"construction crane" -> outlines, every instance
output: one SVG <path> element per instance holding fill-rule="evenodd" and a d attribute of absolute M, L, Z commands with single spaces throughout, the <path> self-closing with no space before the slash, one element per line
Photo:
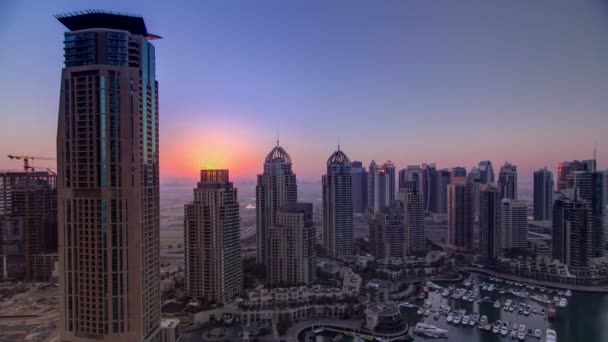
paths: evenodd
<path fill-rule="evenodd" d="M 24 204 L 24 233 L 23 231 L 24 241 L 25 269 L 25 281 L 31 281 L 31 258 L 30 233 L 29 210 L 30 183 L 29 176 L 29 171 L 35 171 L 34 166 L 30 165 L 30 160 L 55 160 L 55 158 L 14 155 L 8 155 L 7 157 L 12 160 L 23 160 L 23 168 L 25 172 L 25 181 Z"/>

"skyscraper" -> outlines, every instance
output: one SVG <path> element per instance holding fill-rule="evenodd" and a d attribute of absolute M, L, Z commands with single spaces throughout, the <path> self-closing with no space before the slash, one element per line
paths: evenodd
<path fill-rule="evenodd" d="M 471 185 L 465 182 L 461 182 L 448 185 L 448 198 L 447 202 L 448 206 L 448 247 L 457 251 L 471 251 L 473 247 L 473 213 L 471 189 Z"/>
<path fill-rule="evenodd" d="M 446 169 L 443 169 L 439 171 L 438 170 L 437 185 L 435 190 L 436 194 L 436 201 L 435 212 L 438 213 L 443 214 L 447 213 L 447 188 L 450 181 L 450 170 Z"/>
<path fill-rule="evenodd" d="M 526 248 L 528 245 L 528 234 L 527 211 L 527 202 L 519 200 L 514 200 L 507 198 L 503 198 L 501 202 L 501 249 L 522 248 Z"/>
<path fill-rule="evenodd" d="M 425 250 L 426 244 L 424 218 L 425 215 L 423 199 L 423 195 L 414 187 L 412 188 L 402 188 L 398 194 L 399 202 L 403 206 L 404 210 L 405 233 L 406 243 L 405 247 L 406 251 L 405 254 L 408 255 L 421 252 Z"/>
<path fill-rule="evenodd" d="M 395 189 L 395 166 L 389 160 L 380 167 L 372 160 L 369 167 L 368 176 L 368 209 L 372 214 L 382 208 L 391 204 L 395 199 L 396 190 Z"/>
<path fill-rule="evenodd" d="M 414 186 L 417 190 L 418 194 L 423 192 L 423 171 L 420 166 L 416 165 L 408 165 L 407 168 L 400 170 L 398 174 L 398 184 L 399 188 L 396 190 L 400 190 L 405 188 Z"/>
<path fill-rule="evenodd" d="M 554 184 L 552 173 L 545 167 L 544 169 L 540 169 L 534 172 L 534 192 L 533 196 L 534 202 L 534 220 L 547 221 L 552 220 Z"/>
<path fill-rule="evenodd" d="M 480 183 L 485 185 L 486 184 L 493 184 L 494 182 L 494 174 L 491 161 L 487 160 L 485 161 L 480 161 L 478 167 L 478 168 L 480 175 Z"/>
<path fill-rule="evenodd" d="M 477 168 L 473 168 L 467 176 L 467 181 L 471 186 L 471 194 L 473 210 L 473 216 L 475 221 L 479 219 L 480 203 L 480 193 L 481 183 L 479 170 Z"/>
<path fill-rule="evenodd" d="M 352 255 L 354 247 L 353 242 L 353 213 L 352 190 L 351 163 L 349 159 L 338 146 L 338 150 L 333 153 L 327 161 L 327 173 L 322 178 L 323 206 L 323 245 L 326 251 L 330 256 L 335 258 L 347 255 Z"/>
<path fill-rule="evenodd" d="M 292 203 L 282 206 L 276 213 L 275 224 L 269 229 L 268 234 L 269 243 L 267 275 L 269 285 L 280 286 L 300 284 L 309 285 L 316 280 L 316 243 L 315 229 L 312 217 L 312 203 Z"/>
<path fill-rule="evenodd" d="M 155 77 L 155 49 L 150 41 L 159 37 L 148 32 L 142 17 L 96 11 L 56 16 L 69 31 L 64 34 L 64 66 L 62 73 L 57 140 L 57 163 L 60 288 L 60 339 L 67 341 L 111 340 L 116 341 L 151 341 L 157 338 L 160 325 L 159 179 L 158 83 Z"/>
<path fill-rule="evenodd" d="M 595 171 L 571 171 L 566 178 L 566 188 L 577 188 L 580 198 L 587 201 L 592 206 L 592 257 L 602 257 L 604 253 L 604 212 L 606 209 L 606 201 L 603 197 L 604 193 L 604 173 Z"/>
<path fill-rule="evenodd" d="M 553 215 L 553 258 L 571 267 L 583 267 L 588 266 L 590 260 L 593 256 L 592 250 L 593 240 L 593 217 L 592 207 L 589 201 L 582 199 L 578 194 L 579 189 L 564 189 L 560 198 L 556 200 Z"/>
<path fill-rule="evenodd" d="M 500 193 L 501 199 L 507 198 L 512 199 L 517 199 L 517 169 L 516 165 L 506 162 L 501 168 L 499 174 L 498 184 L 498 188 Z"/>
<path fill-rule="evenodd" d="M 404 213 L 402 205 L 399 201 L 395 201 L 390 206 L 381 208 L 374 216 L 370 223 L 369 229 L 370 249 L 371 254 L 377 259 L 381 259 L 393 257 L 396 258 L 403 258 L 406 254 L 406 247 L 408 244 L 408 237 L 405 233 L 405 228 Z"/>
<path fill-rule="evenodd" d="M 277 144 L 270 152 L 265 159 L 264 166 L 264 173 L 257 175 L 256 198 L 256 231 L 257 253 L 257 262 L 261 264 L 267 264 L 268 243 L 269 239 L 268 235 L 268 231 L 276 222 L 276 213 L 283 205 L 293 204 L 297 202 L 297 192 L 296 175 L 293 173 L 291 159 L 288 153 L 279 145 L 278 139 Z"/>
<path fill-rule="evenodd" d="M 368 176 L 366 170 L 361 161 L 352 161 L 351 164 L 352 186 L 353 212 L 358 213 L 365 213 L 367 208 L 367 184 Z"/>
<path fill-rule="evenodd" d="M 436 212 L 436 196 L 437 194 L 436 189 L 438 181 L 438 175 L 436 167 L 434 163 L 430 164 L 422 164 L 423 178 L 423 195 L 425 206 L 425 211 L 430 212 Z"/>
<path fill-rule="evenodd" d="M 479 243 L 480 253 L 484 261 L 491 264 L 497 259 L 500 254 L 500 204 L 499 193 L 496 187 L 490 184 L 481 186 L 480 197 L 479 235 Z"/>
<path fill-rule="evenodd" d="M 43 171 L 29 172 L 18 171 L 0 172 L 0 281 L 6 278 L 16 280 L 47 280 L 52 275 L 48 273 L 33 272 L 33 259 L 39 254 L 54 254 L 53 258 L 57 258 L 57 200 L 56 175 L 50 172 Z"/>
<path fill-rule="evenodd" d="M 594 158 L 590 160 L 585 160 L 581 161 L 577 160 L 571 161 L 563 161 L 558 164 L 558 169 L 557 190 L 560 191 L 567 188 L 566 180 L 568 175 L 573 171 L 585 171 L 596 172 L 596 162 Z"/>
<path fill-rule="evenodd" d="M 466 168 L 462 167 L 453 167 L 451 171 L 451 179 L 461 178 L 465 178 L 467 175 L 467 173 Z"/>
<path fill-rule="evenodd" d="M 187 295 L 193 298 L 203 297 L 221 304 L 229 302 L 240 293 L 243 285 L 243 274 L 240 247 L 240 226 L 239 205 L 237 199 L 237 190 L 229 180 L 229 170 L 201 170 L 200 181 L 194 191 L 194 201 L 185 205 L 184 214 L 185 260 L 185 286 Z"/>

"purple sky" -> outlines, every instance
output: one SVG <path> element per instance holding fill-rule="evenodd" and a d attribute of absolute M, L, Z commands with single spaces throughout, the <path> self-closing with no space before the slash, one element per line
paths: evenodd
<path fill-rule="evenodd" d="M 228 167 L 235 178 L 251 178 L 262 169 L 263 156 L 272 148 L 279 129 L 282 144 L 292 157 L 298 178 L 318 180 L 338 142 L 352 160 L 393 160 L 400 169 L 408 164 L 435 162 L 440 167 L 476 165 L 479 160 L 491 159 L 497 169 L 506 159 L 518 165 L 522 180 L 530 179 L 532 170 L 547 165 L 554 171 L 559 160 L 591 158 L 595 141 L 598 145 L 598 166 L 605 169 L 608 158 L 608 6 L 605 1 L 540 0 L 487 1 L 260 1 L 179 1 L 175 2 L 135 1 L 28 1 L 6 0 L 0 2 L 0 67 L 2 78 L 0 85 L 0 169 L 17 168 L 19 164 L 4 157 L 7 153 L 54 156 L 62 49 L 63 27 L 52 14 L 91 8 L 141 14 L 145 19 L 149 30 L 165 38 L 154 43 L 157 48 L 157 75 L 160 85 L 161 145 L 161 177 L 165 180 L 197 177 L 199 166 Z M 41 161 L 39 166 L 53 166 Z"/>

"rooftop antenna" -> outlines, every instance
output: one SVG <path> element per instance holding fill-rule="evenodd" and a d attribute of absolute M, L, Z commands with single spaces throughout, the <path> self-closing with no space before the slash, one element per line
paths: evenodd
<path fill-rule="evenodd" d="M 338 151 L 340 151 L 340 136 L 338 136 Z"/>
<path fill-rule="evenodd" d="M 277 143 L 277 148 L 279 145 L 279 130 L 277 127 L 277 141 L 276 139 Z"/>
<path fill-rule="evenodd" d="M 594 143 L 593 158 L 593 160 L 596 160 L 597 148 L 597 139 Z"/>

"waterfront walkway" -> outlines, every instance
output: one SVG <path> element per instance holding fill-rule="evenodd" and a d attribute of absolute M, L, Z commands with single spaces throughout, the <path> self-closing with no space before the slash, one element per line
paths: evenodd
<path fill-rule="evenodd" d="M 495 277 L 528 284 L 533 284 L 552 288 L 556 288 L 566 290 L 595 293 L 608 293 L 608 285 L 598 286 L 588 286 L 568 284 L 564 284 L 545 281 L 521 277 L 514 275 L 476 267 L 461 267 L 457 270 L 461 271 L 479 273 Z"/>
<path fill-rule="evenodd" d="M 307 329 L 319 328 L 340 333 L 350 332 L 360 336 L 366 336 L 381 337 L 388 341 L 408 339 L 409 338 L 407 326 L 402 332 L 394 334 L 377 334 L 361 328 L 361 320 L 310 320 L 299 322 L 290 328 L 282 339 L 291 342 L 297 342 L 299 334 L 303 331 Z"/>

